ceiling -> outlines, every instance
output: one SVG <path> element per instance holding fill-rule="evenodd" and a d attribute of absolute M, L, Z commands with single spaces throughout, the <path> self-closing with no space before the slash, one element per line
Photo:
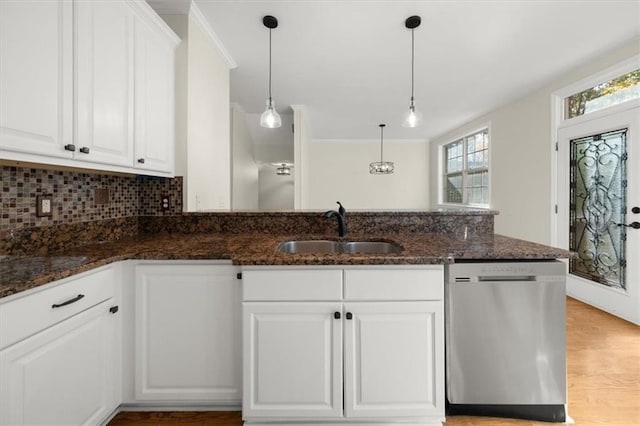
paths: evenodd
<path fill-rule="evenodd" d="M 278 18 L 280 26 L 272 31 L 273 53 L 273 98 L 280 113 L 291 113 L 290 105 L 304 105 L 308 113 L 313 139 L 376 139 L 379 135 L 378 123 L 386 123 L 385 137 L 395 139 L 430 139 L 540 88 L 564 73 L 627 42 L 640 38 L 640 1 L 516 0 L 365 1 L 361 0 L 194 0 L 237 66 L 231 72 L 231 101 L 238 104 L 248 113 L 261 113 L 267 97 L 268 31 L 262 24 L 262 16 L 269 14 Z M 421 15 L 423 24 L 415 30 L 415 96 L 417 108 L 424 113 L 424 125 L 407 130 L 400 126 L 403 114 L 408 108 L 411 70 L 411 32 L 403 23 L 411 15 Z"/>

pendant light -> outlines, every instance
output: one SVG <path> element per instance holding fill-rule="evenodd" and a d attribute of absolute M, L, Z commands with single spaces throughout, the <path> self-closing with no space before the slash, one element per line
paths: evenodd
<path fill-rule="evenodd" d="M 383 161 L 383 130 L 386 124 L 379 124 L 380 130 L 380 162 L 374 162 L 370 163 L 370 168 L 369 170 L 370 174 L 390 174 L 394 173 L 395 166 L 393 162 L 387 162 Z"/>
<path fill-rule="evenodd" d="M 263 23 L 265 27 L 269 29 L 269 63 L 268 98 L 266 102 L 266 109 L 262 114 L 260 120 L 260 124 L 262 127 L 273 128 L 277 128 L 281 126 L 281 119 L 275 108 L 271 93 L 271 56 L 272 58 L 271 49 L 271 30 L 278 27 L 278 20 L 274 16 L 268 15 L 263 17 Z"/>
<path fill-rule="evenodd" d="M 412 16 L 406 19 L 405 24 L 406 28 L 411 29 L 411 38 L 412 42 L 411 44 L 412 48 L 411 67 L 411 95 L 409 109 L 405 114 L 402 126 L 405 127 L 416 127 L 422 124 L 422 113 L 416 110 L 414 100 L 414 60 L 415 56 L 414 41 L 414 30 L 420 25 L 421 21 L 420 16 Z"/>

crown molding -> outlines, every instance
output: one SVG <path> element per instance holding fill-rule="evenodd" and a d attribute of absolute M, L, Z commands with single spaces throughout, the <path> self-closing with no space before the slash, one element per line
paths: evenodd
<path fill-rule="evenodd" d="M 237 63 L 233 59 L 201 11 L 195 2 L 192 0 L 189 12 L 189 17 L 193 18 L 195 22 L 197 22 L 206 34 L 218 52 L 229 69 L 233 69 L 237 67 Z"/>

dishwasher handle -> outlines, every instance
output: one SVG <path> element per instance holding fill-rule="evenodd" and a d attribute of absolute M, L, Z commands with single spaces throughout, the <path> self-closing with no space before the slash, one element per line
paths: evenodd
<path fill-rule="evenodd" d="M 478 282 L 529 282 L 536 281 L 536 276 L 532 275 L 502 275 L 500 276 L 478 276 Z"/>

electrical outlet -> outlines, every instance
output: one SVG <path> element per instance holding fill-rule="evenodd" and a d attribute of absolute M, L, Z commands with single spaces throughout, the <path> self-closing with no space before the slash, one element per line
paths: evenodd
<path fill-rule="evenodd" d="M 38 195 L 36 198 L 36 217 L 43 217 L 52 216 L 53 207 L 52 196 L 50 195 Z"/>
<path fill-rule="evenodd" d="M 167 210 L 170 208 L 170 197 L 167 195 L 165 195 L 161 197 L 161 209 L 166 211 Z"/>

